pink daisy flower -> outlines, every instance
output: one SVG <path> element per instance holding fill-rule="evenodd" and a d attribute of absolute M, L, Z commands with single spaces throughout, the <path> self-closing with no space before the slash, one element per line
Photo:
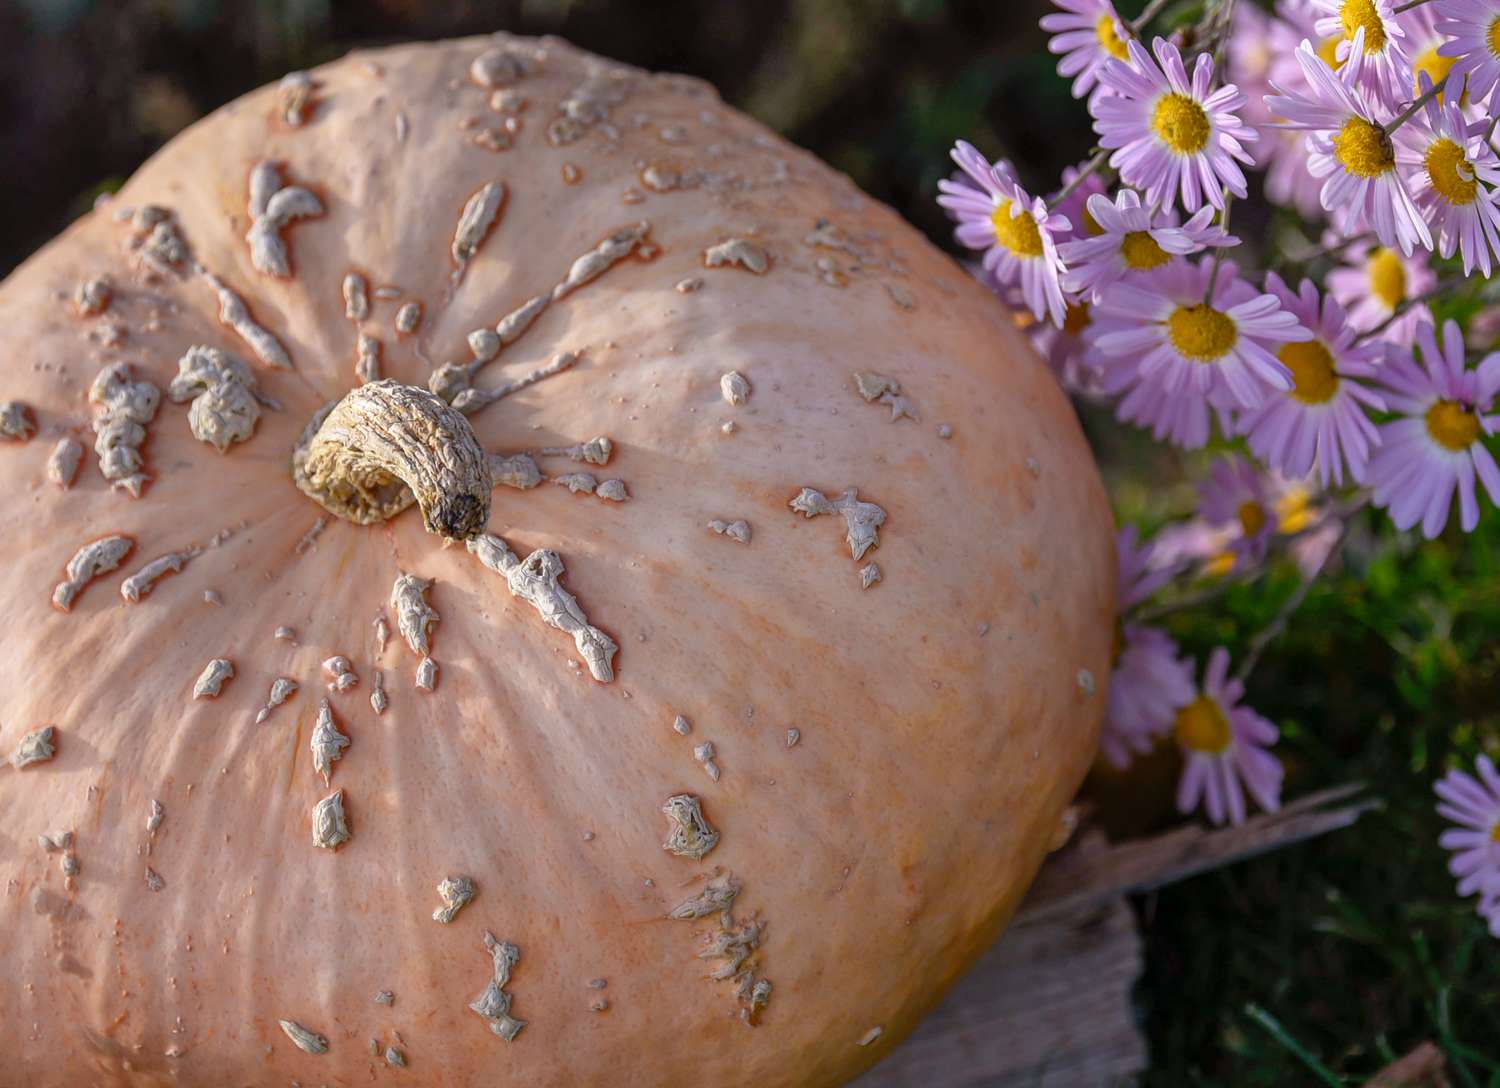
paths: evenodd
<path fill-rule="evenodd" d="M 1399 15 L 1398 19 L 1407 35 L 1406 49 L 1411 61 L 1412 83 L 1407 89 L 1405 97 L 1413 100 L 1422 93 L 1422 79 L 1425 74 L 1434 87 L 1450 74 L 1456 58 L 1442 55 L 1439 49 L 1451 39 L 1438 29 L 1437 4 L 1425 3 Z M 1462 87 L 1462 77 L 1457 77 L 1452 85 L 1456 92 Z M 1439 94 L 1439 101 L 1448 99 L 1447 94 Z"/>
<path fill-rule="evenodd" d="M 1443 104 L 1430 100 L 1424 110 L 1395 132 L 1398 163 L 1407 168 L 1415 202 L 1437 233 L 1439 255 L 1446 259 L 1460 252 L 1466 276 L 1477 266 L 1486 278 L 1492 273 L 1491 251 L 1500 252 L 1500 206 L 1496 202 L 1496 186 L 1500 186 L 1500 162 L 1486 138 L 1487 120 L 1470 124 L 1455 98 Z"/>
<path fill-rule="evenodd" d="M 1441 350 L 1431 324 L 1420 325 L 1415 342 L 1425 365 L 1420 368 L 1410 352 L 1393 347 L 1380 375 L 1391 411 L 1404 417 L 1380 426 L 1381 446 L 1369 463 L 1374 505 L 1386 508 L 1394 523 L 1403 531 L 1421 522 L 1423 536 L 1434 539 L 1447 523 L 1454 492 L 1459 494 L 1461 528 L 1471 532 L 1480 518 L 1475 485 L 1476 474 L 1493 502 L 1500 503 L 1500 470 L 1481 438 L 1493 431 L 1496 417 L 1486 415 L 1500 386 L 1500 353 L 1489 355 L 1473 370 L 1465 367 L 1465 345 L 1456 321 L 1444 323 Z"/>
<path fill-rule="evenodd" d="M 1375 118 L 1374 108 L 1358 83 L 1364 55 L 1362 50 L 1364 27 L 1355 32 L 1355 49 L 1336 74 L 1305 40 L 1295 53 L 1305 78 L 1305 88 L 1294 90 L 1287 85 L 1275 85 L 1280 94 L 1268 97 L 1267 106 L 1283 119 L 1282 126 L 1307 132 L 1308 167 L 1313 176 L 1325 179 L 1320 196 L 1324 209 L 1346 213 L 1351 231 L 1368 222 L 1385 246 L 1399 246 L 1408 256 L 1416 244 L 1431 249 L 1431 235 L 1398 172 L 1393 142 Z"/>
<path fill-rule="evenodd" d="M 1243 457 L 1226 457 L 1215 460 L 1207 478 L 1201 483 L 1199 512 L 1204 522 L 1211 526 L 1230 526 L 1234 533 L 1229 540 L 1228 549 L 1235 559 L 1235 566 L 1255 566 L 1263 562 L 1278 529 L 1279 518 L 1269 479 L 1254 463 Z"/>
<path fill-rule="evenodd" d="M 1478 778 L 1457 769 L 1451 770 L 1433 786 L 1439 800 L 1437 811 L 1443 818 L 1459 826 L 1444 830 L 1439 839 L 1440 846 L 1452 853 L 1448 871 L 1459 880 L 1457 891 L 1462 898 L 1480 892 L 1477 911 L 1487 922 L 1491 936 L 1500 937 L 1500 774 L 1487 756 L 1481 754 L 1476 761 Z"/>
<path fill-rule="evenodd" d="M 1317 34 L 1338 40 L 1334 57 L 1345 64 L 1356 54 L 1363 60 L 1358 75 L 1363 85 L 1388 107 L 1409 98 L 1408 92 L 1412 82 L 1410 62 L 1406 49 L 1406 33 L 1394 12 L 1392 0 L 1312 0 L 1312 7 L 1320 15 L 1315 24 Z"/>
<path fill-rule="evenodd" d="M 1267 199 L 1276 204 L 1293 208 L 1307 219 L 1321 218 L 1324 213 L 1320 197 L 1322 182 L 1309 171 L 1304 134 L 1277 126 L 1275 117 L 1258 91 L 1247 91 L 1253 99 L 1260 98 L 1260 110 L 1254 120 L 1261 137 L 1254 147 L 1255 166 L 1265 172 L 1264 190 Z M 1277 4 L 1277 15 L 1269 20 L 1265 50 L 1270 56 L 1269 70 L 1263 81 L 1269 91 L 1273 85 L 1289 86 L 1299 83 L 1303 78 L 1295 57 L 1297 48 L 1304 38 L 1316 38 L 1310 12 L 1304 11 L 1302 1 Z M 1250 5 L 1236 5 L 1235 14 L 1256 10 Z M 1325 52 L 1328 60 L 1335 61 L 1331 39 Z"/>
<path fill-rule="evenodd" d="M 1061 11 L 1043 16 L 1040 21 L 1041 29 L 1051 35 L 1048 45 L 1049 52 L 1062 56 L 1057 68 L 1060 74 L 1073 80 L 1072 93 L 1075 98 L 1082 98 L 1092 92 L 1098 95 L 1098 75 L 1105 63 L 1112 58 L 1124 62 L 1129 60 L 1127 45 L 1131 35 L 1109 0 L 1051 0 Z"/>
<path fill-rule="evenodd" d="M 960 140 L 950 154 L 974 186 L 939 180 L 939 204 L 952 212 L 958 222 L 954 237 L 966 247 L 983 251 L 982 267 L 998 287 L 1019 286 L 1027 307 L 1038 320 L 1050 319 L 1060 327 L 1065 317 L 1065 300 L 1059 283 L 1064 267 L 1056 252 L 1056 239 L 1072 230 L 1067 218 L 1048 211 L 1043 200 L 1029 197 L 1005 165 L 991 165 L 972 145 Z"/>
<path fill-rule="evenodd" d="M 1086 210 L 1100 229 L 1094 237 L 1061 244 L 1058 252 L 1070 269 L 1061 282 L 1065 292 L 1088 294 L 1097 302 L 1105 289 L 1132 271 L 1145 272 L 1159 268 L 1175 257 L 1201 252 L 1208 246 L 1234 246 L 1240 242 L 1213 223 L 1214 209 L 1204 207 L 1182 226 L 1177 226 L 1175 214 L 1161 215 L 1142 205 L 1139 194 L 1130 189 L 1121 189 L 1112 204 L 1104 194 L 1090 197 Z"/>
<path fill-rule="evenodd" d="M 1279 808 L 1283 769 L 1270 749 L 1279 737 L 1278 728 L 1250 708 L 1238 704 L 1243 695 L 1243 683 L 1228 677 L 1229 652 L 1220 646 L 1211 653 L 1200 693 L 1178 712 L 1172 728 L 1185 762 L 1177 793 L 1177 808 L 1186 815 L 1202 805 L 1213 824 L 1242 824 L 1246 817 L 1246 792 L 1266 812 Z"/>
<path fill-rule="evenodd" d="M 1153 43 L 1155 62 L 1138 41 L 1129 41 L 1130 64 L 1111 59 L 1100 72 L 1100 81 L 1115 94 L 1098 98 L 1090 104 L 1102 148 L 1116 149 L 1110 159 L 1125 184 L 1143 190 L 1148 204 L 1170 208 L 1179 197 L 1186 212 L 1195 212 L 1205 202 L 1222 209 L 1225 189 L 1239 198 L 1247 194 L 1245 177 L 1237 162 L 1252 161 L 1243 145 L 1256 140 L 1255 130 L 1241 122 L 1236 112 L 1246 104 L 1246 97 L 1231 83 L 1213 91 L 1214 64 L 1207 52 L 1199 55 L 1190 82 L 1177 47 L 1159 37 Z"/>
<path fill-rule="evenodd" d="M 1329 272 L 1326 278 L 1327 291 L 1346 309 L 1350 325 L 1359 332 L 1367 331 L 1383 324 L 1409 299 L 1420 297 L 1435 287 L 1437 278 L 1430 268 L 1427 252 L 1418 251 L 1407 257 L 1390 247 L 1374 247 L 1367 250 L 1351 247 L 1344 252 L 1346 264 Z M 1419 323 L 1433 320 L 1427 303 L 1419 303 L 1406 308 L 1380 335 L 1383 340 L 1410 346 Z"/>
<path fill-rule="evenodd" d="M 1435 5 L 1438 31 L 1452 39 L 1440 47 L 1439 54 L 1455 61 L 1450 73 L 1453 79 L 1467 79 L 1467 90 L 1472 100 L 1481 100 L 1490 95 L 1500 80 L 1500 0 L 1440 0 Z"/>
<path fill-rule="evenodd" d="M 1291 389 L 1291 375 L 1271 352 L 1281 343 L 1311 339 L 1293 315 L 1282 311 L 1275 296 L 1260 293 L 1238 276 L 1235 266 L 1202 258 L 1199 262 L 1177 261 L 1111 286 L 1100 300 L 1089 336 L 1107 393 L 1123 396 L 1116 409 L 1120 419 L 1152 428 L 1156 437 L 1187 448 L 1201 447 L 1208 439 L 1208 408 L 1218 409 L 1224 426 L 1229 409 L 1257 408 L 1271 391 Z"/>
<path fill-rule="evenodd" d="M 1151 544 L 1140 545 L 1134 525 L 1120 530 L 1117 540 L 1119 570 L 1117 611 L 1121 618 L 1117 621 L 1108 702 L 1100 740 L 1101 751 L 1113 766 L 1124 769 L 1136 754 L 1149 751 L 1154 740 L 1170 731 L 1179 710 L 1190 702 L 1196 694 L 1192 664 L 1180 656 L 1175 642 L 1159 629 L 1124 621 L 1126 611 L 1149 598 L 1173 577 L 1175 569 L 1153 569 Z"/>
<path fill-rule="evenodd" d="M 1057 327 L 1048 322 L 1036 322 L 1025 331 L 1033 346 L 1054 373 L 1065 390 L 1078 395 L 1093 396 L 1102 393 L 1098 374 L 1088 353 L 1085 334 L 1092 323 L 1092 308 L 1087 301 L 1068 301 L 1063 326 Z"/>
<path fill-rule="evenodd" d="M 1312 335 L 1312 340 L 1282 345 L 1277 357 L 1292 375 L 1293 387 L 1287 392 L 1270 395 L 1262 406 L 1241 416 L 1236 430 L 1247 437 L 1249 447 L 1264 463 L 1292 478 L 1306 477 L 1316 467 L 1322 485 L 1342 484 L 1346 473 L 1356 481 L 1363 481 L 1371 449 L 1379 443 L 1378 434 L 1366 411 L 1385 411 L 1384 400 L 1360 381 L 1376 377 L 1382 350 L 1373 342 L 1358 342 L 1342 307 L 1332 296 L 1321 298 L 1315 284 L 1305 278 L 1295 294 L 1276 273 L 1267 273 L 1266 287 Z"/>

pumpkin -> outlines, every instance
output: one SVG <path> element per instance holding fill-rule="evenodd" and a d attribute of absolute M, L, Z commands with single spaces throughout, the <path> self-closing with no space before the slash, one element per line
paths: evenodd
<path fill-rule="evenodd" d="M 188 130 L 0 287 L 8 443 L 0 445 L 4 695 L 0 703 L 0 947 L 6 1085 L 353 1084 L 395 1065 L 429 1085 L 836 1085 L 875 1062 L 911 1028 L 1012 914 L 1091 758 L 1109 659 L 1114 570 L 1108 505 L 1071 408 L 985 288 L 847 180 L 726 106 L 700 81 L 622 68 L 559 42 L 500 37 L 363 52 L 248 95 Z"/>

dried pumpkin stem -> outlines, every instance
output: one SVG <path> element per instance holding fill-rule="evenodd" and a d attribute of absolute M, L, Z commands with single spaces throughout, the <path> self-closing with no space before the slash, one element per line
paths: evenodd
<path fill-rule="evenodd" d="M 293 454 L 292 473 L 298 487 L 330 512 L 358 524 L 370 524 L 392 518 L 415 502 L 422 508 L 426 530 L 450 539 L 466 540 L 483 531 L 489 518 L 492 483 L 489 461 L 466 418 L 427 390 L 386 380 L 366 383 L 314 417 L 304 431 Z"/>

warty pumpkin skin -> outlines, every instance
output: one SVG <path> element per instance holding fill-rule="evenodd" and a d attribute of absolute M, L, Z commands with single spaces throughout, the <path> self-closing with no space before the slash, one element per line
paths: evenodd
<path fill-rule="evenodd" d="M 819 1085 L 840 1083 L 882 1057 L 1003 927 L 1091 758 L 1108 668 L 1114 569 L 1107 503 L 1067 401 L 982 286 L 846 180 L 721 103 L 703 83 L 612 66 L 561 43 L 499 37 L 360 53 L 316 71 L 305 81 L 255 91 L 187 131 L 0 287 L 1 399 L 23 403 L 37 433 L 2 445 L 0 754 L 53 725 L 54 758 L 0 771 L 0 1084 L 38 1086 L 347 1084 L 389 1077 L 430 1085 Z M 315 414 L 356 387 L 357 335 L 378 339 L 383 377 L 425 388 L 434 365 L 472 357 L 465 338 L 563 283 L 577 259 L 614 235 L 625 256 L 551 303 L 471 381 L 487 390 L 571 351 L 573 365 L 463 417 L 483 452 L 531 452 L 547 480 L 529 490 L 497 485 L 487 528 L 520 558 L 551 548 L 588 623 L 619 645 L 597 680 L 571 637 L 466 548 L 428 532 L 417 509 L 363 526 L 326 512 L 292 483 L 291 451 Z M 90 383 L 111 362 L 165 392 L 195 344 L 245 359 L 264 399 L 252 433 L 220 452 L 191 434 L 188 405 L 163 400 L 136 446 L 148 478 L 138 499 L 102 477 L 91 421 L 129 408 L 90 405 Z M 854 560 L 841 511 L 806 517 L 791 505 L 807 487 L 834 503 L 851 487 L 886 514 L 876 545 Z M 52 592 L 79 547 L 113 533 L 134 547 L 58 609 Z M 666 850 L 668 798 L 691 794 L 720 839 L 699 861 Z M 486 932 L 520 950 L 503 988 L 523 1029 L 469 1009 L 495 975 Z M 467 201 L 499 180 L 504 200 L 459 271 L 453 236 Z M 391 594 L 403 571 L 415 627 L 427 602 L 435 685 L 426 692 Z M 222 322 L 223 284 L 289 357 L 287 370 Z M 317 847 L 314 806 L 340 789 L 349 840 Z M 84 446 L 71 487 L 48 480 L 48 458 L 66 435 Z M 444 925 L 438 883 L 466 875 L 477 893 Z M 556 483 L 577 471 L 624 482 L 623 502 Z M 273 184 L 304 188 L 322 214 L 296 215 L 266 197 Z M 549 452 L 608 436 L 607 466 Z M 731 911 L 676 919 L 733 879 Z M 193 693 L 212 658 L 233 665 L 216 698 Z M 126 582 L 156 558 L 178 553 L 179 572 Z M 300 687 L 261 715 L 278 676 Z M 421 322 L 398 334 L 397 313 L 415 300 Z M 542 585 L 554 619 L 581 630 Z M 371 706 L 378 672 L 388 709 Z"/>

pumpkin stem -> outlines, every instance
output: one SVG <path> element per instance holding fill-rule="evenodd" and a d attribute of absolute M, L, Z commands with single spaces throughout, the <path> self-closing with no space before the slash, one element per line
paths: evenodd
<path fill-rule="evenodd" d="M 315 415 L 299 439 L 292 458 L 292 475 L 298 487 L 331 513 L 358 524 L 371 524 L 394 517 L 415 502 L 421 507 L 427 531 L 455 540 L 468 540 L 483 531 L 488 521 L 493 484 L 488 459 L 466 418 L 427 390 L 387 380 L 364 384 Z"/>

